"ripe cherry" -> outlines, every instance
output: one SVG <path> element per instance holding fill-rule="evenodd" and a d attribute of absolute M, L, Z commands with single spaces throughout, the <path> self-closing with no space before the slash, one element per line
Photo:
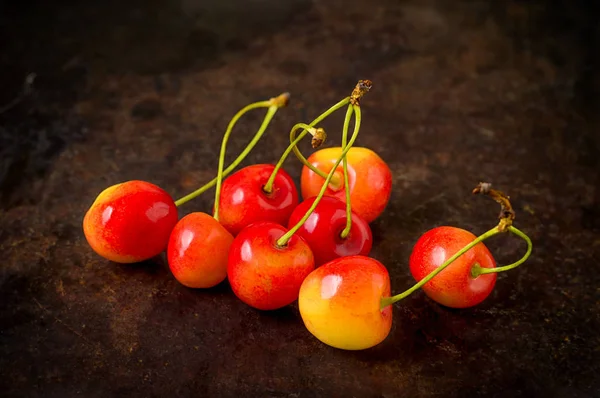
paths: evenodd
<path fill-rule="evenodd" d="M 363 256 L 348 256 L 338 258 L 319 267 L 309 274 L 301 285 L 298 301 L 300 313 L 304 323 L 311 334 L 324 343 L 333 347 L 348 350 L 359 350 L 372 347 L 383 341 L 388 335 L 391 329 L 393 312 L 390 304 L 381 309 L 381 299 L 390 296 L 390 281 L 387 269 L 377 260 Z"/>
<path fill-rule="evenodd" d="M 337 198 L 324 196 L 319 202 L 317 206 L 303 225 L 297 232 L 310 246 L 315 257 L 315 265 L 319 266 L 339 257 L 355 255 L 367 256 L 370 252 L 373 242 L 372 233 L 368 223 L 354 212 L 352 212 L 352 222 L 350 232 L 344 239 L 341 235 L 346 225 L 346 204 Z M 317 198 L 313 197 L 306 200 L 299 204 L 290 217 L 288 227 L 291 228 L 301 220 Z"/>
<path fill-rule="evenodd" d="M 220 221 L 233 235 L 237 235 L 245 226 L 258 221 L 269 221 L 282 225 L 286 225 L 291 214 L 298 203 L 298 192 L 292 178 L 282 169 L 278 170 L 270 192 L 266 192 L 264 188 L 276 166 L 269 164 L 259 164 L 246 167 L 233 174 L 223 182 L 221 198 Z"/>
<path fill-rule="evenodd" d="M 182 284 L 191 288 L 209 288 L 215 286 L 225 280 L 227 275 L 227 262 L 229 250 L 234 238 L 216 219 L 206 213 L 194 212 L 183 217 L 174 228 L 170 237 L 167 252 L 168 263 L 174 277 Z"/>
<path fill-rule="evenodd" d="M 447 307 L 462 308 L 474 306 L 482 302 L 493 290 L 496 280 L 496 273 L 483 274 L 473 279 L 471 272 L 476 263 L 483 268 L 495 268 L 496 264 L 492 255 L 486 246 L 482 243 L 478 243 L 423 286 L 424 292 L 433 300 Z M 463 229 L 447 226 L 442 226 L 430 230 L 421 236 L 416 243 L 410 257 L 410 271 L 417 282 L 422 279 L 440 266 L 461 249 L 476 239 L 475 235 Z"/>
<path fill-rule="evenodd" d="M 273 310 L 289 305 L 297 299 L 300 287 L 304 279 L 314 268 L 314 258 L 310 248 L 302 238 L 293 234 L 284 247 L 278 246 L 277 241 L 288 231 L 284 226 L 271 222 L 260 222 L 249 225 L 238 234 L 232 243 L 229 254 L 227 273 L 232 290 L 239 299 L 250 306 L 262 310 Z"/>
<path fill-rule="evenodd" d="M 147 260 L 160 254 L 167 246 L 169 236 L 178 219 L 178 213 L 174 202 L 170 195 L 160 187 L 145 181 L 131 180 L 107 188 L 100 193 L 86 213 L 83 220 L 83 231 L 88 243 L 95 252 L 106 259 L 119 263 L 133 263 Z"/>
<path fill-rule="evenodd" d="M 347 163 L 352 209 L 366 221 L 370 223 L 376 219 L 384 211 L 391 196 L 392 182 L 392 176 L 391 171 L 385 162 L 372 150 L 360 147 L 352 147 L 347 154 Z M 342 151 L 342 147 L 331 147 L 314 152 L 306 161 L 320 171 L 321 175 L 316 173 L 308 167 L 304 165 L 301 176 L 301 196 L 306 199 L 317 195 L 324 181 L 324 177 L 331 169 Z M 327 196 L 334 196 L 345 202 L 345 191 L 342 166 L 338 166 L 325 194 Z"/>

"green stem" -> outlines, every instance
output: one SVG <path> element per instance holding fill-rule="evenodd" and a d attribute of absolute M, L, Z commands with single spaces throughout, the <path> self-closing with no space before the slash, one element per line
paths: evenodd
<path fill-rule="evenodd" d="M 499 233 L 498 227 L 496 226 L 478 237 L 467 245 L 424 278 L 412 287 L 404 292 L 391 297 L 385 297 L 381 299 L 380 309 L 382 309 L 405 298 L 415 291 L 419 289 L 447 267 L 459 257 L 466 252 L 479 243 Z"/>
<path fill-rule="evenodd" d="M 287 148 L 276 165 L 268 180 L 263 189 L 267 193 L 271 193 L 273 188 L 274 181 L 279 170 L 289 155 L 296 146 L 309 132 L 313 135 L 316 133 L 316 129 L 310 126 L 303 123 L 297 123 L 292 129 L 290 135 L 294 136 L 296 131 L 300 129 L 304 129 L 302 132 Z"/>
<path fill-rule="evenodd" d="M 516 235 L 526 241 L 527 245 L 527 250 L 525 255 L 521 259 L 514 263 L 505 266 L 493 268 L 486 268 L 482 267 L 478 264 L 474 265 L 471 271 L 471 276 L 475 278 L 483 274 L 497 273 L 507 271 L 517 267 L 526 261 L 530 256 L 532 252 L 532 242 L 530 238 L 524 233 L 511 225 L 506 229 L 510 232 Z"/>
<path fill-rule="evenodd" d="M 308 125 L 312 127 L 320 122 L 339 109 L 346 105 L 350 103 L 350 97 L 346 97 L 333 106 L 323 113 Z M 308 162 L 297 147 L 294 147 L 293 151 L 296 156 L 302 164 L 324 179 L 327 179 L 327 174 L 317 168 Z"/>
<path fill-rule="evenodd" d="M 341 232 L 341 238 L 343 239 L 347 238 L 350 232 L 352 223 L 352 216 L 351 203 L 349 181 L 348 173 L 347 168 L 347 157 L 345 154 L 343 157 L 343 165 L 344 181 L 346 201 L 346 225 L 345 229 Z M 349 105 L 347 110 L 344 122 L 343 130 L 342 135 L 342 148 L 346 148 L 347 136 L 350 121 L 353 111 L 353 106 Z"/>
<path fill-rule="evenodd" d="M 255 104 L 249 105 L 250 109 L 246 109 L 247 107 L 238 112 L 236 120 L 244 113 L 251 109 L 262 107 L 269 107 L 268 111 L 260 128 L 246 148 L 238 156 L 222 173 L 222 178 L 226 176 L 234 170 L 245 158 L 252 150 L 259 141 L 270 122 L 279 108 L 277 105 L 272 105 L 272 101 L 264 101 Z M 203 186 L 191 193 L 175 201 L 175 206 L 180 206 L 200 195 L 217 184 L 219 178 L 218 176 Z"/>
<path fill-rule="evenodd" d="M 234 127 L 238 120 L 247 112 L 253 109 L 266 106 L 263 101 L 255 104 L 251 104 L 245 107 L 236 114 L 231 120 L 223 137 L 219 158 L 215 195 L 214 210 L 214 218 L 219 221 L 220 194 L 223 177 L 223 169 L 227 143 Z M 267 119 L 271 112 L 273 116 L 278 108 L 271 105 L 267 113 L 259 130 L 266 130 L 270 117 L 267 122 Z M 270 100 L 266 102 L 270 105 Z"/>
<path fill-rule="evenodd" d="M 319 193 L 311 206 L 300 221 L 285 234 L 277 240 L 276 245 L 279 247 L 285 247 L 289 240 L 298 229 L 300 229 L 313 212 L 324 195 L 329 183 L 335 172 L 337 167 L 341 163 L 343 158 L 353 145 L 359 133 L 361 121 L 361 111 L 359 106 L 353 105 L 355 116 L 355 120 L 354 131 L 348 144 L 344 149 L 329 173 L 326 177 L 325 181 Z"/>

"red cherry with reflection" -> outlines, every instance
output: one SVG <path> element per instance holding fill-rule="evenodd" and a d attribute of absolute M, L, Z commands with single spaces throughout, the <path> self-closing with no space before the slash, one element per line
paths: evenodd
<path fill-rule="evenodd" d="M 306 242 L 299 236 L 294 234 L 284 247 L 279 247 L 276 242 L 288 231 L 284 226 L 271 222 L 259 222 L 248 226 L 239 233 L 232 243 L 229 254 L 227 274 L 232 290 L 238 298 L 251 307 L 262 310 L 272 310 L 284 307 L 294 302 L 298 297 L 300 286 L 308 274 L 314 270 L 314 259 L 312 251 Z"/>
<path fill-rule="evenodd" d="M 178 213 L 174 202 L 170 195 L 161 188 L 149 182 L 137 180 L 131 180 L 108 187 L 99 194 L 84 216 L 83 223 L 83 229 L 87 242 L 96 253 L 109 260 L 119 263 L 132 263 L 144 261 L 156 256 L 166 249 L 170 234 L 178 219 Z"/>
<path fill-rule="evenodd" d="M 425 293 L 433 300 L 445 306 L 455 308 L 465 308 L 477 305 L 487 298 L 493 289 L 497 278 L 495 273 L 483 274 L 475 278 L 471 277 L 471 270 L 476 263 L 485 268 L 495 268 L 495 261 L 491 253 L 483 243 L 479 243 L 458 258 L 422 287 Z M 418 282 L 471 242 L 476 239 L 475 235 L 463 229 L 449 226 L 441 226 L 428 231 L 419 238 L 414 247 L 409 260 L 410 270 L 414 278 Z"/>
<path fill-rule="evenodd" d="M 266 193 L 263 189 L 276 166 L 269 164 L 257 164 L 241 169 L 223 181 L 220 200 L 219 218 L 223 226 L 235 236 L 245 227 L 255 222 L 268 221 L 285 226 L 291 214 L 298 203 L 298 191 L 291 177 L 281 168 L 276 175 L 271 193 Z"/>
<path fill-rule="evenodd" d="M 171 234 L 167 251 L 168 264 L 174 277 L 183 285 L 193 288 L 209 288 L 215 286 L 225 280 L 227 275 L 227 263 L 229 250 L 234 238 L 215 218 L 206 213 L 196 212 L 187 215 L 178 222 Z"/>
<path fill-rule="evenodd" d="M 342 238 L 341 234 L 346 226 L 346 204 L 337 198 L 330 196 L 324 196 L 319 202 L 311 215 L 297 232 L 310 246 L 315 258 L 315 265 L 319 266 L 339 257 L 355 255 L 369 256 L 373 242 L 372 232 L 368 223 L 356 213 L 352 211 L 352 222 L 350 232 L 346 238 Z M 288 223 L 288 228 L 291 228 L 299 222 L 313 204 L 317 197 L 312 197 L 299 204 L 292 214 Z"/>

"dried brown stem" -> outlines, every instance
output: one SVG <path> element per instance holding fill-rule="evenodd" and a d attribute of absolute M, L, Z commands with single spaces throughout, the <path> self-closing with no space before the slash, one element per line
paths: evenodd
<path fill-rule="evenodd" d="M 372 82 L 369 80 L 359 80 L 352 92 L 350 98 L 350 104 L 360 106 L 360 100 L 362 96 L 370 90 L 372 86 Z"/>
<path fill-rule="evenodd" d="M 473 188 L 472 194 L 483 194 L 488 196 L 500 204 L 501 208 L 499 219 L 498 230 L 502 232 L 506 231 L 509 226 L 511 226 L 516 216 L 509 199 L 509 197 L 502 192 L 491 188 L 492 183 L 480 182 L 477 187 Z"/>

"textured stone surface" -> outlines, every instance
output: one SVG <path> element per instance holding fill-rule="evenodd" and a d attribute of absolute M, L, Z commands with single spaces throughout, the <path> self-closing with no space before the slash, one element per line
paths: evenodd
<path fill-rule="evenodd" d="M 161 0 L 110 2 L 5 2 L 0 5 L 1 78 L 0 104 L 9 104 L 16 97 L 27 74 L 36 73 L 28 94 L 0 112 L 0 317 L 0 391 L 10 397 L 207 396 L 308 397 L 325 396 L 362 397 L 593 397 L 599 390 L 599 354 L 600 163 L 598 112 L 598 8 L 593 1 L 379 1 L 311 2 L 307 0 L 215 2 Z M 295 306 L 272 313 L 255 312 L 236 299 L 226 284 L 207 291 L 190 291 L 177 283 L 161 260 L 125 267 L 102 260 L 86 245 L 80 225 L 85 211 L 103 187 L 128 179 L 148 179 L 180 197 L 215 176 L 220 137 L 232 115 L 245 104 L 289 91 L 293 102 L 278 113 L 265 138 L 243 164 L 276 161 L 286 146 L 288 129 L 297 121 L 307 122 L 349 93 L 358 78 L 372 79 L 375 87 L 363 101 L 363 127 L 358 143 L 376 150 L 394 171 L 394 192 L 388 209 L 372 226 L 376 240 L 372 254 L 389 268 L 395 293 L 413 284 L 406 264 L 411 248 L 421 233 L 437 225 L 452 224 L 480 233 L 494 225 L 498 208 L 490 200 L 470 196 L 470 189 L 483 179 L 510 194 L 517 213 L 516 225 L 531 235 L 536 247 L 527 265 L 501 276 L 491 297 L 477 308 L 459 311 L 442 308 L 418 292 L 394 307 L 394 328 L 385 343 L 364 352 L 343 352 L 320 344 L 304 329 Z M 261 121 L 260 111 L 245 117 L 232 136 L 228 160 L 241 150 Z M 521 241 L 503 236 L 488 243 L 500 263 L 512 262 L 525 250 Z M 211 209 L 212 191 L 181 208 L 181 214 Z M 343 111 L 322 124 L 336 145 Z M 291 158 L 285 168 L 298 181 L 300 165 Z"/>

